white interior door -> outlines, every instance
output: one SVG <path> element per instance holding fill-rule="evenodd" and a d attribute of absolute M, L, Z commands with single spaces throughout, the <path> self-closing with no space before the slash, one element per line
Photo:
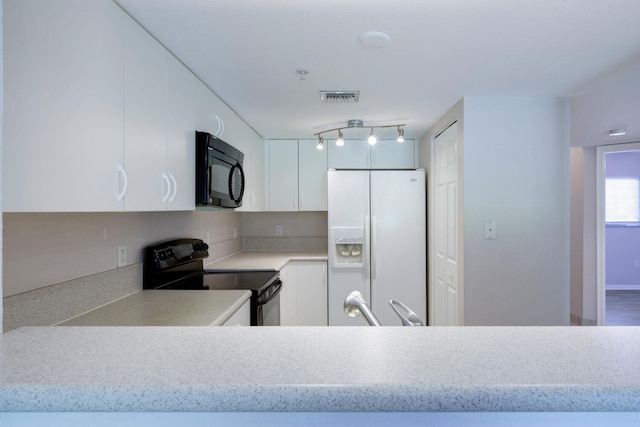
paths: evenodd
<path fill-rule="evenodd" d="M 458 152 L 457 123 L 454 123 L 434 139 L 434 175 L 435 197 L 434 201 L 435 225 L 434 229 L 435 271 L 432 283 L 433 288 L 433 297 L 430 305 L 432 324 L 436 326 L 453 326 L 459 324 L 459 279 L 458 215 L 459 211 L 458 200 Z"/>

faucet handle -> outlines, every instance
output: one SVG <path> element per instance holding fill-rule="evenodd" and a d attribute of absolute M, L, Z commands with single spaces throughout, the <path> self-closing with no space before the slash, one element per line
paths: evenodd
<path fill-rule="evenodd" d="M 394 311 L 400 318 L 402 322 L 403 326 L 424 326 L 423 322 L 413 311 L 403 304 L 396 300 L 391 299 L 389 303 Z"/>

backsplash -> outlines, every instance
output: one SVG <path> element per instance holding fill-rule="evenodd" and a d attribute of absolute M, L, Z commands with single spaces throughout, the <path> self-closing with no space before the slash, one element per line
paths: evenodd
<path fill-rule="evenodd" d="M 245 250 L 267 250 L 302 251 L 327 250 L 327 212 L 256 212 L 256 213 L 242 213 L 242 224 Z"/>
<path fill-rule="evenodd" d="M 127 265 L 143 262 L 143 248 L 159 241 L 183 237 L 205 238 L 208 232 L 211 260 L 220 259 L 242 250 L 242 225 L 240 213 L 232 211 L 191 211 L 187 212 L 88 213 L 4 213 L 3 218 L 4 259 L 3 288 L 5 297 L 115 269 L 117 265 L 117 245 L 127 245 Z"/>

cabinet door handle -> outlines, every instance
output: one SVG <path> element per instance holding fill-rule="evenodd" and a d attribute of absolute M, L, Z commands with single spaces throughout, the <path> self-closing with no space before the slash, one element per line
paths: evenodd
<path fill-rule="evenodd" d="M 215 136 L 220 137 L 221 137 L 224 132 L 224 123 L 222 119 L 217 115 L 216 114 L 215 118 L 217 122 L 218 126 L 218 128 L 214 134 Z"/>
<path fill-rule="evenodd" d="M 166 191 L 164 195 L 162 197 L 162 203 L 166 202 L 169 198 L 171 191 L 171 184 L 169 179 L 166 173 L 163 172 L 162 175 L 163 182 L 166 183 Z"/>
<path fill-rule="evenodd" d="M 170 204 L 172 202 L 173 202 L 176 196 L 177 192 L 177 182 L 173 174 L 171 173 L 168 174 L 170 180 L 171 180 L 173 190 L 169 199 Z"/>
<path fill-rule="evenodd" d="M 119 192 L 116 195 L 116 199 L 118 202 L 122 201 L 124 197 L 127 190 L 128 184 L 128 180 L 126 172 L 123 166 L 119 163 L 118 163 L 116 168 L 118 176 L 123 178 L 122 179 L 122 185 Z"/>

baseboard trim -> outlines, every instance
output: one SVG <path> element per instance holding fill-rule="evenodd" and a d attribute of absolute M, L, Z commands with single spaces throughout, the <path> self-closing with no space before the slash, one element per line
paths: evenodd
<path fill-rule="evenodd" d="M 607 284 L 605 289 L 608 290 L 640 290 L 640 284 Z"/>
<path fill-rule="evenodd" d="M 570 320 L 571 324 L 579 325 L 580 326 L 597 326 L 597 322 L 595 320 L 589 319 L 584 319 L 581 317 L 574 314 L 570 314 Z"/>

